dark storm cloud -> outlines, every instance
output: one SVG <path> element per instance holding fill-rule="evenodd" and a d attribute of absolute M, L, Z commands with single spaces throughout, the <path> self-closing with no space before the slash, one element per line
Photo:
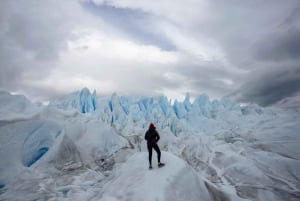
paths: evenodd
<path fill-rule="evenodd" d="M 258 60 L 267 61 L 281 61 L 287 59 L 299 60 L 300 56 L 300 29 L 298 30 L 292 30 L 294 29 L 281 33 L 276 33 L 272 34 L 265 39 L 261 41 L 260 40 L 258 44 L 255 52 L 255 56 Z"/>
<path fill-rule="evenodd" d="M 300 102 L 300 92 L 294 95 L 281 100 L 281 101 L 278 102 L 274 105 L 276 106 L 284 108 L 294 109 L 298 109 L 299 113 L 300 112 L 299 108 Z"/>
<path fill-rule="evenodd" d="M 294 67 L 286 67 L 286 66 L 271 72 L 272 71 L 264 72 L 260 76 L 258 72 L 257 78 L 250 81 L 244 84 L 235 95 L 237 95 L 238 100 L 245 102 L 257 103 L 263 106 L 271 105 L 283 100 L 288 97 L 292 97 L 296 95 L 296 94 L 300 92 L 300 66 Z"/>
<path fill-rule="evenodd" d="M 295 94 L 300 93 L 300 27 L 299 20 L 300 22 L 299 6 L 290 11 L 282 20 L 277 22 L 275 28 L 270 31 L 254 43 L 250 49 L 249 54 L 251 59 L 250 66 L 255 70 L 251 73 L 247 82 L 241 86 L 237 93 L 239 98 L 239 100 L 247 102 L 254 102 L 264 106 L 276 104 L 280 102 L 281 107 L 285 104 L 289 105 L 290 99 L 293 99 L 292 104 L 294 108 L 297 103 L 300 108 L 300 101 L 295 101 Z"/>

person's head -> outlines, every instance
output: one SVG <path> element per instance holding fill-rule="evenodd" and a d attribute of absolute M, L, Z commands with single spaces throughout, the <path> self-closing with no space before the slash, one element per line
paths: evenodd
<path fill-rule="evenodd" d="M 155 129 L 155 125 L 152 123 L 150 123 L 149 128 L 149 130 Z"/>

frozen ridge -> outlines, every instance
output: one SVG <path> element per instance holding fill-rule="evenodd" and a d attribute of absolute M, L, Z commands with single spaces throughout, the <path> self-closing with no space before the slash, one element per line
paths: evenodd
<path fill-rule="evenodd" d="M 90 113 L 96 110 L 97 106 L 97 102 L 96 91 L 94 90 L 93 94 L 91 94 L 88 88 L 84 88 L 80 91 L 74 92 L 69 96 L 65 97 L 63 101 L 54 101 L 49 104 L 51 105 L 61 109 L 77 109 L 82 113 Z"/>
<path fill-rule="evenodd" d="M 189 94 L 187 94 L 183 102 L 176 101 L 173 103 L 164 96 L 154 97 L 133 97 L 119 96 L 115 93 L 110 97 L 97 97 L 95 90 L 92 94 L 86 87 L 80 91 L 71 94 L 62 99 L 51 102 L 50 106 L 64 110 L 76 110 L 81 113 L 88 113 L 98 119 L 110 125 L 114 125 L 118 130 L 122 130 L 126 133 L 132 133 L 137 128 L 142 129 L 146 128 L 149 122 L 153 122 L 161 129 L 167 128 L 176 135 L 189 132 L 208 132 L 217 127 L 218 130 L 229 126 L 233 127 L 232 120 L 237 120 L 244 115 L 258 115 L 263 112 L 271 112 L 267 110 L 263 110 L 255 105 L 243 108 L 238 103 L 234 102 L 227 98 L 223 98 L 220 100 L 210 100 L 208 96 L 204 94 L 199 96 L 191 103 Z M 232 116 L 234 119 L 228 117 L 228 115 Z M 219 122 L 210 120 L 220 120 Z"/>

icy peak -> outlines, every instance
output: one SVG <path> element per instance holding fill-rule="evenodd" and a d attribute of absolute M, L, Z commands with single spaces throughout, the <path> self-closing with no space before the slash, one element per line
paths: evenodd
<path fill-rule="evenodd" d="M 80 111 L 82 113 L 90 113 L 94 112 L 97 108 L 97 99 L 96 90 L 94 90 L 93 94 L 91 93 L 89 89 L 85 87 L 80 91 L 75 92 L 65 97 L 61 100 L 52 101 L 50 104 L 50 106 L 54 106 L 61 109 L 76 109 Z"/>
<path fill-rule="evenodd" d="M 93 94 L 90 93 L 89 89 L 85 88 L 83 88 L 80 93 L 80 104 L 81 112 L 84 113 L 89 113 L 95 111 L 97 106 L 97 99 L 96 93 L 95 89 Z"/>

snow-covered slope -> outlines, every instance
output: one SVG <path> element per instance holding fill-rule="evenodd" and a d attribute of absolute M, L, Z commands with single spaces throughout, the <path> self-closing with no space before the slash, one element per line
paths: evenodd
<path fill-rule="evenodd" d="M 142 200 L 146 201 L 159 200 L 163 201 L 168 200 L 177 201 L 175 200 L 197 201 L 201 196 L 202 200 L 209 200 L 209 194 L 204 183 L 190 167 L 181 159 L 169 153 L 163 152 L 163 160 L 167 165 L 164 167 L 159 169 L 155 166 L 150 172 L 145 166 L 147 163 L 147 152 L 142 152 L 140 153 L 136 153 L 131 156 L 122 167 L 117 170 L 112 180 L 106 184 L 102 190 L 103 194 L 99 200 L 107 201 L 118 200 L 125 200 L 138 201 Z"/>
<path fill-rule="evenodd" d="M 165 97 L 127 97 L 114 94 L 109 97 L 98 97 L 85 88 L 62 99 L 54 101 L 48 106 L 37 106 L 22 96 L 12 95 L 6 92 L 0 92 L 0 200 L 104 200 L 108 201 L 143 200 L 266 200 L 300 200 L 300 152 L 298 148 L 300 144 L 300 111 L 284 110 L 273 108 L 262 108 L 256 105 L 242 106 L 228 99 L 212 100 L 204 94 L 191 101 L 189 95 L 181 102 L 177 101 L 173 103 Z M 159 145 L 162 150 L 162 160 L 167 163 L 166 167 L 149 171 L 147 161 L 147 151 L 144 139 L 144 134 L 150 122 L 154 122 L 161 137 Z M 154 151 L 153 162 L 157 158 Z"/>

